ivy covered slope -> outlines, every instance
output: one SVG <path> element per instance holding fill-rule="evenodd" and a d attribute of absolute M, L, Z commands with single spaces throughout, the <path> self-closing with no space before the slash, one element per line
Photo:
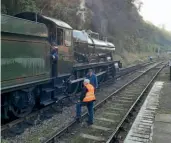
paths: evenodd
<path fill-rule="evenodd" d="M 14 15 L 18 13 L 26 11 L 30 11 L 40 13 L 45 15 L 48 16 L 63 20 L 64 21 L 71 25 L 73 26 L 71 27 L 77 28 L 77 23 L 79 19 L 79 16 L 76 15 L 79 7 L 79 0 L 2 0 L 1 3 L 1 9 L 2 13 L 8 14 L 10 15 Z"/>
<path fill-rule="evenodd" d="M 117 56 L 119 55 L 124 61 L 129 63 L 136 59 L 142 59 L 147 58 L 148 55 L 155 55 L 159 47 L 162 50 L 166 50 L 170 48 L 171 50 L 171 33 L 165 31 L 160 29 L 149 23 L 144 22 L 141 16 L 139 15 L 138 10 L 133 3 L 136 2 L 133 0 L 87 0 L 87 7 L 89 7 L 92 11 L 93 15 L 92 19 L 92 25 L 95 30 L 107 35 L 112 42 L 115 43 L 117 52 Z"/>
<path fill-rule="evenodd" d="M 70 24 L 73 28 L 78 29 L 91 29 L 102 34 L 103 36 L 107 36 L 110 41 L 116 45 L 116 58 L 123 60 L 126 64 L 134 62 L 135 60 L 147 58 L 148 55 L 156 55 L 157 49 L 160 48 L 162 52 L 171 48 L 171 34 L 164 30 L 160 29 L 149 23 L 144 22 L 141 16 L 139 15 L 138 10 L 133 3 L 138 0 L 85 0 L 86 4 L 85 12 L 86 10 L 84 24 L 81 24 L 81 17 L 79 13 L 80 1 L 85 1 L 83 0 L 2 0 L 2 4 L 1 7 L 2 13 L 7 13 L 5 14 L 13 15 L 20 12 L 27 11 L 33 11 L 52 17 L 62 20 Z"/>

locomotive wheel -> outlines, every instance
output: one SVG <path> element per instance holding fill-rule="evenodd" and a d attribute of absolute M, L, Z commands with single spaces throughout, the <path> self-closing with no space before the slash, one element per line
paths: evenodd
<path fill-rule="evenodd" d="M 27 91 L 17 91 L 13 93 L 10 98 L 10 109 L 14 116 L 17 117 L 24 117 L 32 112 L 32 110 L 35 104 L 35 99 L 33 93 L 29 91 L 25 92 Z"/>

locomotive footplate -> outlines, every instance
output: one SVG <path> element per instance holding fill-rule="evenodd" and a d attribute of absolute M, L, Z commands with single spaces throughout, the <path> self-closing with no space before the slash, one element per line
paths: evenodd
<path fill-rule="evenodd" d="M 111 64 L 114 64 L 114 62 L 96 62 L 98 63 L 94 63 L 82 64 L 77 64 L 72 68 L 79 70 L 90 68 L 93 68 L 101 66 L 107 66 Z"/>
<path fill-rule="evenodd" d="M 52 88 L 45 88 L 41 90 L 43 91 L 42 92 L 40 100 L 41 100 L 40 103 L 42 105 L 46 106 L 53 103 L 54 101 L 53 99 L 52 101 L 52 96 L 54 91 L 56 90 Z"/>

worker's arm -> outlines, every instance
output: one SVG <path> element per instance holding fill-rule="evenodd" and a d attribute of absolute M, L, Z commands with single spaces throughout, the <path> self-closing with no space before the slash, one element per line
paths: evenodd
<path fill-rule="evenodd" d="M 84 97 L 85 98 L 87 91 L 88 90 L 84 87 L 82 90 L 80 97 L 80 101 L 83 101 Z"/>
<path fill-rule="evenodd" d="M 94 88 L 98 88 L 98 82 L 96 74 L 95 77 L 95 85 L 96 87 Z"/>
<path fill-rule="evenodd" d="M 84 77 L 88 79 L 90 78 L 88 74 Z"/>

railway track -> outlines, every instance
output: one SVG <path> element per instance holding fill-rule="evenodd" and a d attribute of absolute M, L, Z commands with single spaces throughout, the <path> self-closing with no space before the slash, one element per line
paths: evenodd
<path fill-rule="evenodd" d="M 118 133 L 122 127 L 122 125 L 126 120 L 128 116 L 141 98 L 150 86 L 159 73 L 165 65 L 160 64 L 158 63 L 149 69 L 143 72 L 137 77 L 133 79 L 117 90 L 108 96 L 94 107 L 95 111 L 95 120 L 93 125 L 89 127 L 85 125 L 85 117 L 86 117 L 88 113 L 86 113 L 82 116 L 83 120 L 83 124 L 77 124 L 75 120 L 72 122 L 67 126 L 60 131 L 55 133 L 44 142 L 47 143 L 61 142 L 66 143 L 86 143 L 105 142 L 109 143 L 114 141 L 115 140 Z"/>
<path fill-rule="evenodd" d="M 49 105 L 49 106 L 43 108 L 39 110 L 35 111 L 27 116 L 23 118 L 20 118 L 6 124 L 1 127 L 1 131 L 2 133 L 6 131 L 19 124 L 23 123 L 30 124 L 34 125 L 34 122 L 30 122 L 30 118 L 33 118 L 39 115 L 40 114 L 42 114 L 47 111 L 51 109 L 53 105 Z M 140 68 L 146 67 L 147 66 L 152 64 L 154 63 L 145 63 L 147 64 L 142 64 L 137 66 L 137 65 L 132 66 L 121 70 L 120 74 L 117 74 L 117 78 L 119 78 L 128 74 L 130 74 L 136 70 Z M 107 84 L 107 83 L 106 82 L 101 84 L 102 88 L 105 85 L 106 86 L 106 84 L 108 85 L 109 84 L 110 84 L 114 81 L 112 81 L 110 82 Z M 24 132 L 22 131 L 24 130 L 19 131 L 18 129 L 18 133 Z"/>

